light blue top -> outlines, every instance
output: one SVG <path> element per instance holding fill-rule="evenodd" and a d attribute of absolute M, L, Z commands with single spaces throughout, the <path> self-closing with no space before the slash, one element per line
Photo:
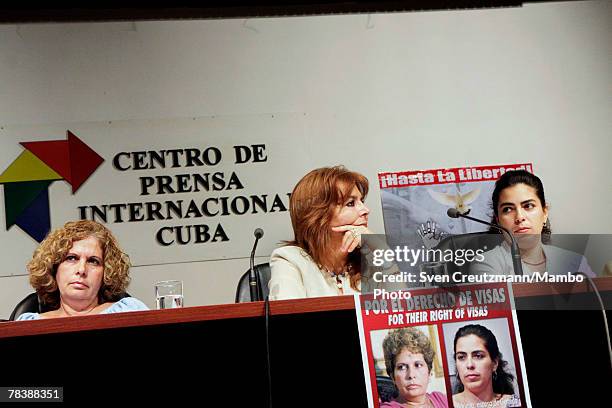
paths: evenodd
<path fill-rule="evenodd" d="M 125 297 L 111 305 L 111 306 L 99 313 L 102 314 L 119 313 L 123 312 L 137 311 L 150 310 L 144 303 L 137 299 L 133 297 Z M 28 312 L 20 315 L 16 320 L 35 320 L 40 319 L 40 313 L 35 313 Z"/>

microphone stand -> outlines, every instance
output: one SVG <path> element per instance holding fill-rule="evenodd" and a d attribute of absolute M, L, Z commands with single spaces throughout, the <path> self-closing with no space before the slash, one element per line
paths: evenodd
<path fill-rule="evenodd" d="M 454 212 L 457 216 L 465 218 L 475 222 L 490 226 L 503 232 L 507 234 L 511 240 L 511 251 L 514 274 L 517 275 L 523 275 L 523 272 L 521 260 L 520 250 L 517 243 L 515 238 L 511 232 L 507 229 L 505 227 L 468 216 L 457 211 L 458 212 Z M 452 216 L 449 211 L 448 215 L 454 218 L 458 218 Z"/>
<path fill-rule="evenodd" d="M 612 369 L 612 344 L 610 336 L 610 332 L 606 313 L 606 309 L 603 302 L 600 294 L 592 278 L 586 274 L 582 272 L 577 272 L 574 274 L 583 276 L 594 291 L 603 315 L 606 337 L 608 346 L 608 350 L 610 361 L 610 365 Z"/>
<path fill-rule="evenodd" d="M 255 232 L 256 239 L 250 256 L 249 284 L 250 294 L 251 301 L 256 301 L 260 300 L 260 297 L 258 287 L 258 278 L 255 271 L 254 261 L 255 253 L 258 241 L 263 235 L 263 231 L 258 228 Z"/>

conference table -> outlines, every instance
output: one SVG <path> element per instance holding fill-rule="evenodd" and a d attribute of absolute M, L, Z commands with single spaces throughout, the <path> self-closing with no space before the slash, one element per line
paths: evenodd
<path fill-rule="evenodd" d="M 267 319 L 265 302 L 229 304 L 31 321 L 0 323 L 0 387 L 62 387 L 64 402 L 82 405 L 96 402 L 121 406 L 128 403 L 170 404 L 174 405 L 271 406 L 281 407 L 302 406 L 367 407 L 366 391 L 353 296 L 270 301 Z M 602 312 L 596 309 L 593 293 L 585 283 L 575 284 L 514 284 L 513 288 L 531 399 L 534 407 L 580 405 L 591 391 L 595 380 L 612 380 L 611 370 Z M 612 303 L 612 276 L 595 280 L 607 309 Z M 540 308 L 540 304 L 566 305 L 569 298 L 579 299 L 585 310 L 555 310 L 551 307 Z M 552 390 L 547 380 L 552 376 L 560 386 Z"/>

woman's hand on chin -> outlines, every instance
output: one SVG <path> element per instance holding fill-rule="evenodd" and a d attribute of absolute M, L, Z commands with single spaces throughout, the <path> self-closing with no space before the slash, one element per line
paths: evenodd
<path fill-rule="evenodd" d="M 349 253 L 360 247 L 362 244 L 362 234 L 373 234 L 365 225 L 342 225 L 340 226 L 331 227 L 334 232 L 343 233 L 342 244 L 340 250 L 345 253 Z"/>

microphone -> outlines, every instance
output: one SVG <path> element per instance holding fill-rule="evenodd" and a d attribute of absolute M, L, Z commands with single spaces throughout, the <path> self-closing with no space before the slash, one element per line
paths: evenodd
<path fill-rule="evenodd" d="M 257 227 L 254 232 L 255 240 L 252 251 L 250 257 L 249 285 L 251 301 L 256 301 L 260 300 L 258 288 L 258 278 L 255 272 L 254 261 L 255 254 L 257 245 L 259 240 L 263 237 L 264 233 L 263 229 Z"/>
<path fill-rule="evenodd" d="M 458 218 L 460 217 L 492 227 L 507 234 L 511 240 L 511 251 L 513 266 L 513 268 L 515 275 L 523 275 L 523 271 L 522 267 L 520 251 L 517 243 L 515 238 L 511 232 L 507 229 L 497 224 L 474 218 L 460 212 L 455 208 L 452 207 L 447 210 L 447 215 L 452 218 Z"/>

